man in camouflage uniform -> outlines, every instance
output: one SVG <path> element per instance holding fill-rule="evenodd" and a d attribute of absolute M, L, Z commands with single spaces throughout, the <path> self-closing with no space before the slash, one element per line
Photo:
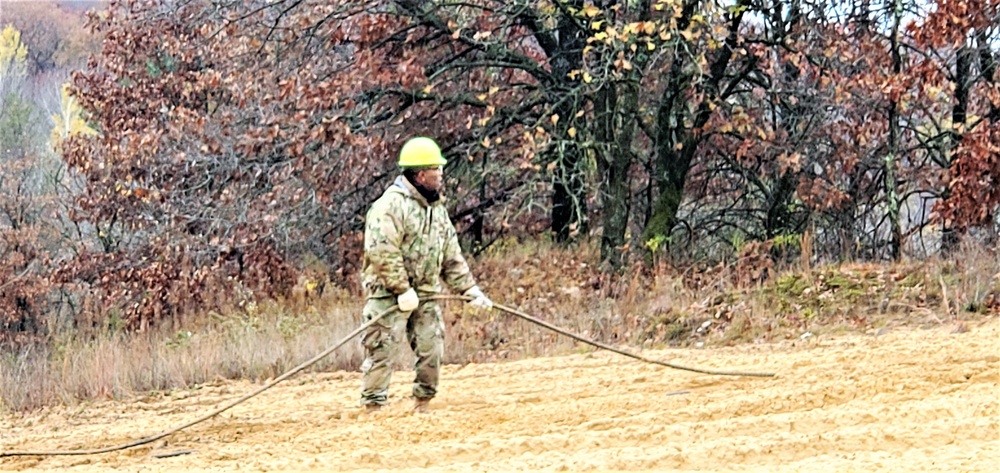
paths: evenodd
<path fill-rule="evenodd" d="M 489 309 L 493 304 L 478 287 L 461 252 L 455 229 L 447 213 L 442 194 L 442 166 L 446 163 L 437 144 L 429 138 L 417 137 L 408 141 L 401 150 L 399 164 L 404 171 L 373 205 L 367 214 L 364 240 L 363 283 L 367 299 L 362 313 L 367 321 L 397 304 L 398 309 L 387 315 L 365 332 L 362 340 L 366 358 L 362 366 L 363 375 L 361 403 L 368 410 L 376 410 L 387 403 L 388 389 L 392 372 L 391 363 L 395 359 L 404 332 L 416 358 L 413 391 L 415 411 L 426 412 L 430 400 L 436 395 L 444 343 L 444 326 L 440 304 L 424 298 L 442 292 L 442 280 L 454 292 L 474 297 L 470 304 Z"/>

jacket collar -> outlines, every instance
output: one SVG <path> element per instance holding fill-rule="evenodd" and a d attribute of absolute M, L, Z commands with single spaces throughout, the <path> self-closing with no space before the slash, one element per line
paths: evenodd
<path fill-rule="evenodd" d="M 446 199 L 442 194 L 434 204 L 430 204 L 408 180 L 403 175 L 399 175 L 393 183 L 391 189 L 395 188 L 401 190 L 404 194 L 413 199 L 418 201 L 422 207 L 427 207 L 443 205 Z"/>

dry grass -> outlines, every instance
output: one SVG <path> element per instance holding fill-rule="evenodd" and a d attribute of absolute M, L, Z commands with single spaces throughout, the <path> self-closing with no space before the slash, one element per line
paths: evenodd
<path fill-rule="evenodd" d="M 273 303 L 260 307 L 247 307 L 244 312 L 224 317 L 212 314 L 211 321 L 189 329 L 172 331 L 160 330 L 139 334 L 112 333 L 85 340 L 66 334 L 49 346 L 36 346 L 5 354 L 0 362 L 0 397 L 6 410 L 26 410 L 56 403 L 72 404 L 81 400 L 119 398 L 136 393 L 189 387 L 223 378 L 265 379 L 283 373 L 343 338 L 360 323 L 360 310 L 343 300 L 334 305 L 320 301 L 294 314 L 288 307 Z M 335 353 L 313 366 L 314 371 L 336 369 L 360 365 L 361 351 L 357 344 L 348 343 Z"/>
<path fill-rule="evenodd" d="M 1000 255 L 983 247 L 967 246 L 953 258 L 905 262 L 893 265 L 849 264 L 786 269 L 748 287 L 738 265 L 696 274 L 662 270 L 652 274 L 632 270 L 614 280 L 598 273 L 595 245 L 562 248 L 538 240 L 501 246 L 472 264 L 482 287 L 496 302 L 516 307 L 576 333 L 608 343 L 641 348 L 697 344 L 765 343 L 774 340 L 850 330 L 872 330 L 898 324 L 959 324 L 966 319 L 996 314 L 1000 306 Z M 0 410 L 26 410 L 57 403 L 73 404 L 88 399 L 119 398 L 141 392 L 185 388 L 226 378 L 268 379 L 286 371 L 343 338 L 360 323 L 360 299 L 332 290 L 318 297 L 246 306 L 229 314 L 208 314 L 193 326 L 128 335 L 113 333 L 84 340 L 70 333 L 58 335 L 49 346 L 36 346 L 0 355 Z M 448 339 L 446 363 L 481 362 L 565 353 L 589 348 L 521 320 L 496 312 L 477 311 L 452 301 L 445 306 Z M 316 370 L 356 370 L 361 360 L 360 344 L 352 341 L 311 369 Z"/>

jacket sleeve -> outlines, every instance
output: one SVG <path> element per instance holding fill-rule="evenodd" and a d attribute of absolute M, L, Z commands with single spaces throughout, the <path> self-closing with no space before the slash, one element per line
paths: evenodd
<path fill-rule="evenodd" d="M 448 219 L 444 243 L 442 269 L 443 278 L 445 282 L 452 291 L 461 294 L 476 284 L 475 280 L 465 259 L 458 241 L 457 233 L 452 222 Z"/>
<path fill-rule="evenodd" d="M 401 206 L 394 204 L 393 199 L 380 199 L 369 212 L 366 221 L 364 250 L 371 269 L 387 290 L 396 295 L 404 293 L 411 287 L 401 250 L 403 232 L 402 223 Z"/>

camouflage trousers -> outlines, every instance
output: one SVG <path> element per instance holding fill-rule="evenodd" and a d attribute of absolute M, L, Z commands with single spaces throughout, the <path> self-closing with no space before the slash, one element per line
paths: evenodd
<path fill-rule="evenodd" d="M 408 314 L 397 310 L 387 315 L 366 330 L 362 338 L 365 356 L 362 366 L 362 381 L 361 404 L 386 404 L 392 371 L 392 364 L 397 358 L 404 333 L 415 356 L 413 395 L 419 398 L 431 398 L 436 395 L 444 344 L 444 325 L 440 305 L 435 301 L 420 302 L 417 309 Z M 395 298 L 368 299 L 363 311 L 364 320 L 370 320 L 396 304 Z"/>

